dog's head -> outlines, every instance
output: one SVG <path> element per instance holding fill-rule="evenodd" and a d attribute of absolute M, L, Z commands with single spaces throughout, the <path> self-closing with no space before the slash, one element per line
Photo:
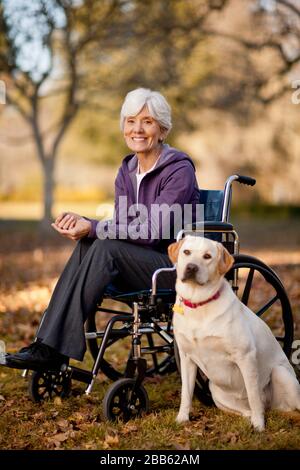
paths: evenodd
<path fill-rule="evenodd" d="M 183 283 L 189 283 L 202 286 L 219 279 L 232 267 L 234 260 L 233 258 L 221 243 L 216 242 L 203 237 L 191 236 L 189 235 L 178 242 L 171 244 L 168 249 L 168 253 L 169 257 L 174 264 L 177 263 L 177 279 Z"/>

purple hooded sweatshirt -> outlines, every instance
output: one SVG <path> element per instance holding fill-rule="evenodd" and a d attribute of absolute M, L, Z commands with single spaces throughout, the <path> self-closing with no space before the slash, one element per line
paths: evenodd
<path fill-rule="evenodd" d="M 158 251 L 165 252 L 169 244 L 175 240 L 174 227 L 178 227 L 178 213 L 180 218 L 180 228 L 183 228 L 184 217 L 189 217 L 188 222 L 194 222 L 196 215 L 196 205 L 199 201 L 199 192 L 195 174 L 195 167 L 190 156 L 164 143 L 163 150 L 155 167 L 150 172 L 145 174 L 140 184 L 137 204 L 137 184 L 136 177 L 138 161 L 137 157 L 132 154 L 125 157 L 119 170 L 115 182 L 115 198 L 114 217 L 112 221 L 98 221 L 91 218 L 92 227 L 88 237 L 97 238 L 108 238 L 121 239 L 142 246 L 152 248 Z M 168 210 L 171 206 L 176 209 L 174 213 Z M 166 237 L 169 229 L 170 234 Z"/>

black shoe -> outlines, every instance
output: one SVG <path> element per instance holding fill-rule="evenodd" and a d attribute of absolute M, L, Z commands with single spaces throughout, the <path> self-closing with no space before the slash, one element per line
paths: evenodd
<path fill-rule="evenodd" d="M 58 352 L 54 349 L 44 344 L 39 341 L 36 341 L 30 345 L 21 349 L 20 351 L 14 354 L 9 354 L 5 356 L 6 366 L 8 367 L 20 369 L 45 370 L 55 370 L 60 369 L 62 364 L 68 363 L 68 358 Z"/>

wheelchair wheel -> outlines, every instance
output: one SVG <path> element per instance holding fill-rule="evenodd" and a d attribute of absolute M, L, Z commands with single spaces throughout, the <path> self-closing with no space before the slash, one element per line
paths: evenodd
<path fill-rule="evenodd" d="M 111 337 L 108 342 L 103 359 L 100 366 L 101 371 L 110 379 L 114 381 L 124 378 L 127 361 L 131 356 L 132 352 L 131 349 L 132 345 L 131 326 L 126 326 L 122 325 L 119 329 L 117 334 Z M 141 336 L 142 348 L 147 348 L 149 352 L 148 355 L 146 376 L 152 376 L 156 374 L 162 375 L 173 372 L 177 370 L 173 347 L 155 333 L 146 333 Z M 100 315 L 96 313 L 88 318 L 85 326 L 86 332 L 94 332 L 103 329 L 103 325 L 98 325 L 97 322 Z M 87 339 L 87 346 L 94 360 L 96 360 L 102 339 Z"/>
<path fill-rule="evenodd" d="M 118 419 L 122 420 L 126 422 L 130 419 L 138 417 L 145 413 L 149 410 L 149 401 L 147 393 L 144 387 L 140 384 L 134 391 L 135 380 L 130 378 L 126 379 L 120 379 L 113 383 L 109 388 L 104 398 L 103 405 L 104 417 L 110 421 L 114 421 Z"/>
<path fill-rule="evenodd" d="M 28 390 L 29 396 L 33 402 L 40 402 L 44 400 L 51 399 L 57 396 L 63 398 L 69 396 L 71 391 L 71 379 L 66 373 L 58 371 L 33 371 L 29 378 L 28 385 Z"/>
<path fill-rule="evenodd" d="M 246 255 L 237 255 L 233 266 L 227 277 L 231 280 L 233 275 L 237 270 L 238 278 L 238 290 L 237 294 L 241 301 L 251 309 L 258 316 L 265 321 L 282 347 L 288 358 L 291 354 L 294 331 L 294 327 L 292 311 L 290 303 L 287 294 L 281 281 L 277 275 L 271 268 L 261 261 L 254 257 Z"/>

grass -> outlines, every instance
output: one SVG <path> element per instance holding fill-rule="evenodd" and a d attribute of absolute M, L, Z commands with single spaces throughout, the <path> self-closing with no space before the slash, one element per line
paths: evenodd
<path fill-rule="evenodd" d="M 266 413 L 266 431 L 262 433 L 255 432 L 246 418 L 225 413 L 216 408 L 206 407 L 195 399 L 190 423 L 182 425 L 176 424 L 175 419 L 180 404 L 180 377 L 175 373 L 162 377 L 155 377 L 144 384 L 150 399 L 149 414 L 125 424 L 121 422 L 112 423 L 105 420 L 102 409 L 103 398 L 111 382 L 100 373 L 91 396 L 84 395 L 85 385 L 74 380 L 71 397 L 64 399 L 58 398 L 38 404 L 29 400 L 26 381 L 19 371 L 0 367 L 0 449 L 82 449 L 127 450 L 136 449 L 171 450 L 208 449 L 212 450 L 281 449 L 300 449 L 300 412 L 282 413 L 273 411 Z M 21 230 L 21 225 L 17 224 L 18 230 L 4 224 L 0 234 L 0 339 L 5 341 L 8 351 L 14 351 L 31 342 L 43 311 L 47 305 L 56 280 L 72 250 L 73 244 L 57 238 L 53 241 L 41 240 L 36 235 L 35 226 L 28 225 L 26 230 Z M 275 267 L 288 291 L 292 303 L 296 326 L 296 338 L 300 338 L 300 263 L 296 248 L 291 244 L 283 259 L 279 245 L 276 252 L 269 249 L 260 252 L 260 256 Z M 82 367 L 91 368 L 91 357 L 87 354 Z"/>
<path fill-rule="evenodd" d="M 18 371 L 2 369 L 0 375 L 5 400 L 1 399 L 0 442 L 1 449 L 115 449 L 123 450 L 138 449 L 201 450 L 298 449 L 300 445 L 300 413 L 281 413 L 272 411 L 266 414 L 266 431 L 262 433 L 254 432 L 246 418 L 224 413 L 216 408 L 208 408 L 195 400 L 190 423 L 182 425 L 176 424 L 175 419 L 178 410 L 180 397 L 180 381 L 177 375 L 173 374 L 155 383 L 144 383 L 150 398 L 151 409 L 149 413 L 141 418 L 126 422 L 111 423 L 103 419 L 102 402 L 108 384 L 107 380 L 98 382 L 91 396 L 84 395 L 82 384 L 74 383 L 72 396 L 65 400 L 57 399 L 39 404 L 31 403 L 26 395 L 26 383 Z"/>
<path fill-rule="evenodd" d="M 0 202 L 0 216 L 2 219 L 21 220 L 32 220 L 36 221 L 40 220 L 43 214 L 43 206 L 41 202 L 24 202 L 7 201 L 3 202 Z M 88 217 L 96 217 L 97 209 L 99 205 L 99 201 L 80 202 L 61 202 L 54 204 L 53 211 L 53 215 L 56 216 L 60 213 L 66 210 L 82 214 Z"/>

